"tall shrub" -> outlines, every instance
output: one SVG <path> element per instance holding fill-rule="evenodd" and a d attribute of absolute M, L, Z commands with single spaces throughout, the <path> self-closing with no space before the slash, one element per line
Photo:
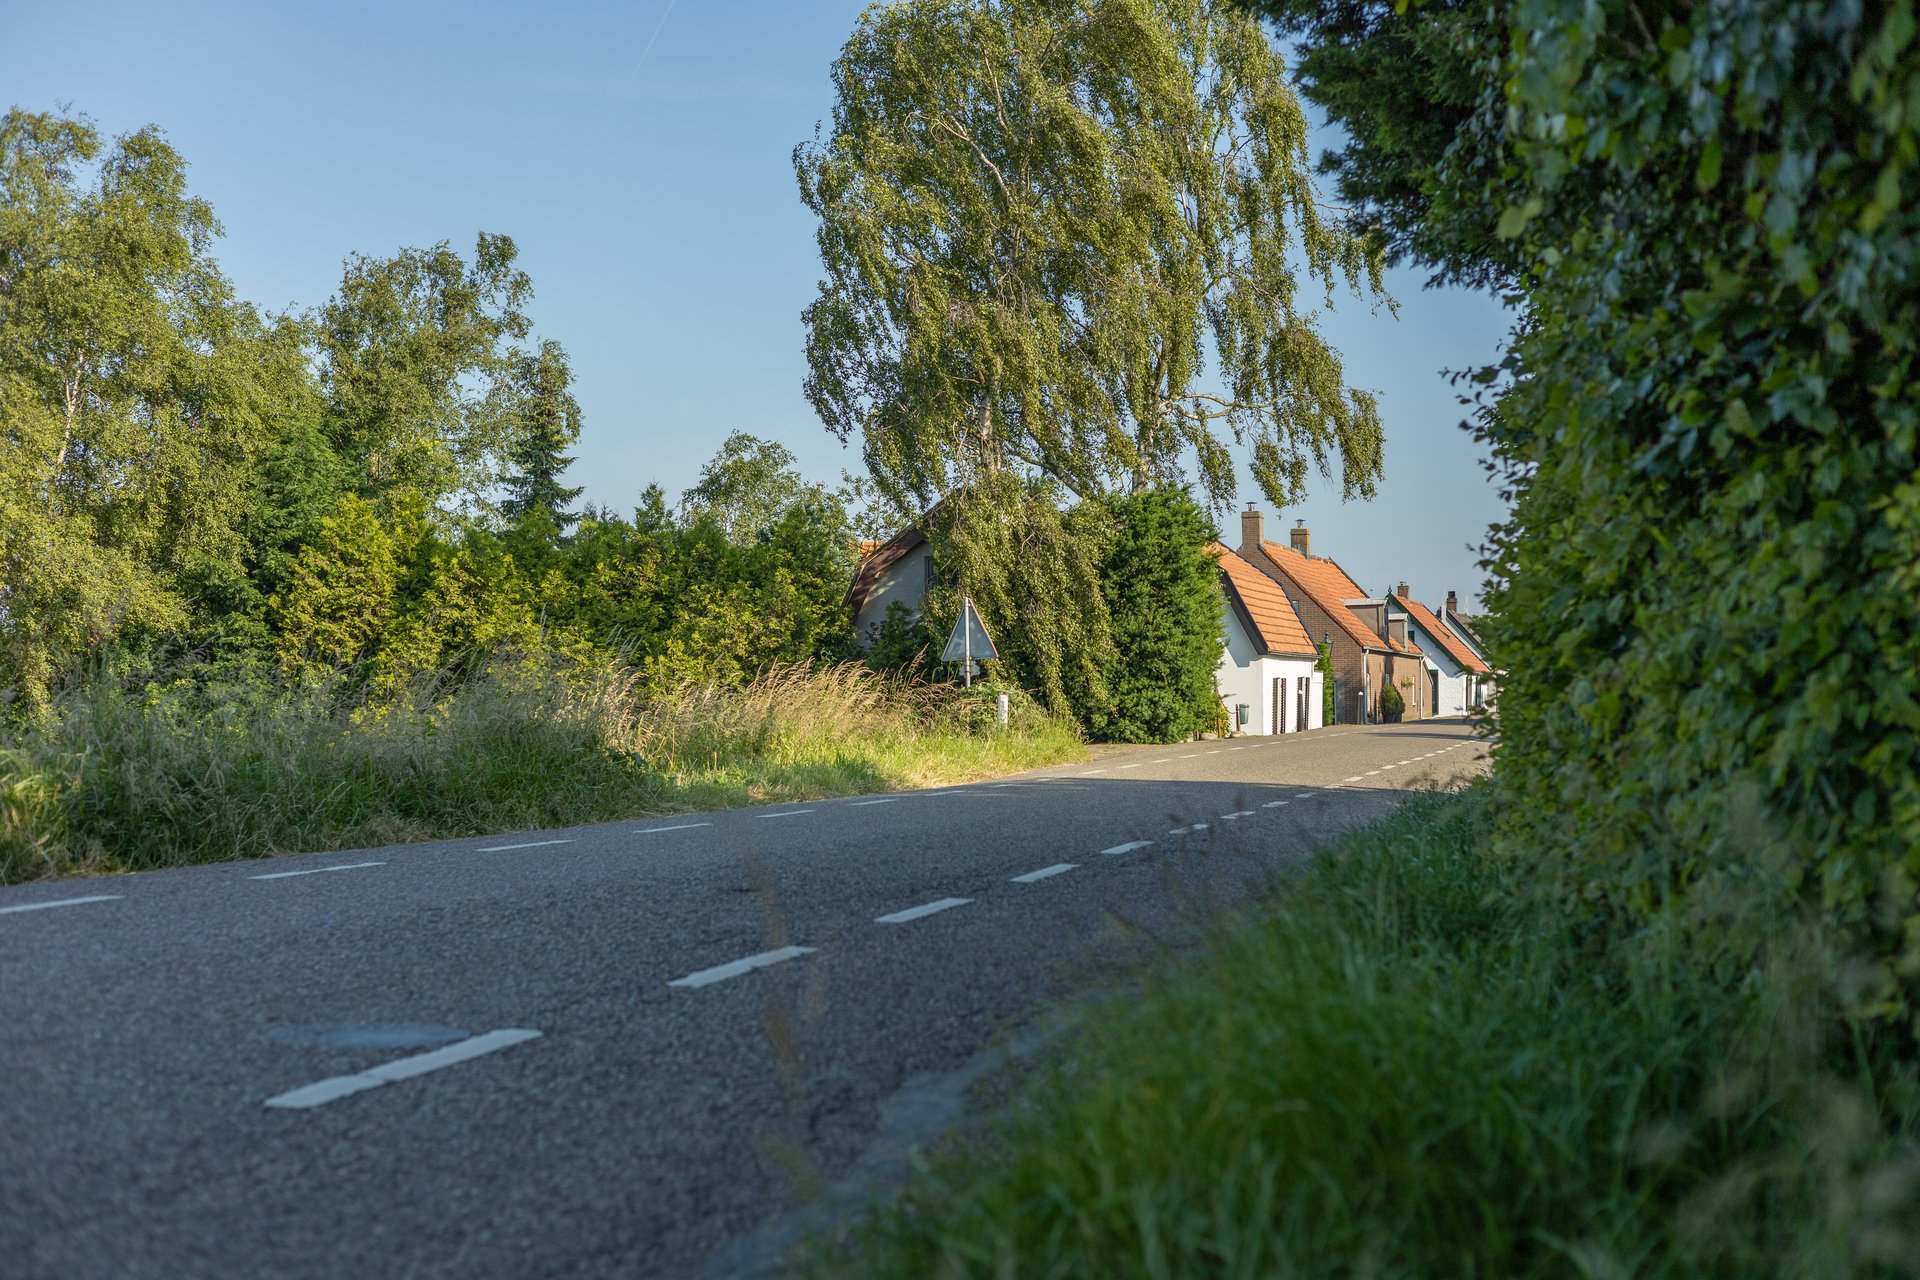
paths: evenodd
<path fill-rule="evenodd" d="M 1279 0 L 1268 4 L 1312 59 L 1356 56 L 1352 32 L 1373 30 L 1372 56 L 1399 60 L 1400 97 L 1363 104 L 1327 91 L 1336 118 L 1366 110 L 1416 115 L 1447 96 L 1456 125 L 1446 148 L 1417 156 L 1377 129 L 1372 169 L 1344 163 L 1343 190 L 1389 219 L 1394 211 L 1368 175 L 1389 174 L 1456 195 L 1486 174 L 1479 207 L 1447 206 L 1456 225 L 1438 252 L 1398 239 L 1432 263 L 1480 244 L 1528 307 L 1504 371 L 1510 378 L 1483 423 L 1513 482 L 1515 513 L 1493 536 L 1487 637 L 1504 671 L 1499 719 L 1509 818 L 1535 846 L 1572 849 L 1576 886 L 1584 898 L 1631 915 L 1729 875 L 1757 875 L 1759 851 L 1775 850 L 1788 875 L 1874 962 L 1868 1007 L 1912 1013 L 1920 983 L 1920 466 L 1920 52 L 1913 4 L 1780 1 L 1653 6 L 1621 0 L 1509 0 L 1479 7 Z M 1407 35 L 1434 20 L 1488 57 L 1447 63 Z"/>

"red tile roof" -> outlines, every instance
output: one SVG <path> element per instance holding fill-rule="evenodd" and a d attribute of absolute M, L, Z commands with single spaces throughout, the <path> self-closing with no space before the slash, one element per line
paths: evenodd
<path fill-rule="evenodd" d="M 1213 543 L 1206 550 L 1216 557 L 1228 590 L 1237 601 L 1257 633 L 1252 637 L 1263 653 L 1313 656 L 1316 651 L 1297 613 L 1279 586 L 1266 574 L 1222 544 Z"/>
<path fill-rule="evenodd" d="M 1419 652 L 1417 647 L 1395 643 L 1378 635 L 1346 607 L 1345 601 L 1367 598 L 1366 593 L 1331 558 L 1304 555 L 1290 547 L 1271 542 L 1261 542 L 1261 549 L 1295 584 L 1353 640 L 1366 648 L 1413 655 Z"/>
<path fill-rule="evenodd" d="M 1403 606 L 1419 625 L 1433 636 L 1453 659 L 1466 670 L 1483 673 L 1488 672 L 1489 668 L 1446 628 L 1430 610 L 1412 599 L 1395 595 L 1393 599 Z"/>

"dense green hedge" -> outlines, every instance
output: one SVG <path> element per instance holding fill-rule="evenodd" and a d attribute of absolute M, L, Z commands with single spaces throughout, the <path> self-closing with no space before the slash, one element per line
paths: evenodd
<path fill-rule="evenodd" d="M 1447 274 L 1509 281 L 1524 312 L 1505 367 L 1482 374 L 1491 394 L 1483 421 L 1517 497 L 1512 520 L 1494 531 L 1488 640 L 1505 672 L 1501 695 L 1502 778 L 1524 844 L 1571 851 L 1569 885 L 1605 910 L 1626 915 L 1751 874 L 1780 874 L 1802 889 L 1874 962 L 1854 993 L 1863 1007 L 1912 1014 L 1920 984 L 1920 477 L 1920 55 L 1913 4 L 1784 0 L 1697 4 L 1588 0 L 1499 0 L 1489 5 L 1281 0 L 1265 6 L 1299 42 L 1310 90 L 1337 119 L 1429 112 L 1453 125 L 1446 147 L 1413 150 L 1419 130 L 1366 127 L 1338 169 L 1344 193 L 1389 225 L 1393 244 Z M 1402 87 L 1396 98 L 1362 101 L 1335 73 L 1361 63 Z"/>

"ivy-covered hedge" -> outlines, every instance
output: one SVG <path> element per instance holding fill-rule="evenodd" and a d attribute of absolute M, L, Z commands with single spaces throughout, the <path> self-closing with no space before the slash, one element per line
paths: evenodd
<path fill-rule="evenodd" d="M 1309 91 L 1338 119 L 1443 117 L 1454 125 L 1444 148 L 1412 126 L 1361 125 L 1354 149 L 1334 163 L 1344 193 L 1385 224 L 1391 243 L 1448 276 L 1506 281 L 1524 308 L 1505 367 L 1482 374 L 1490 396 L 1482 423 L 1513 483 L 1515 514 L 1493 537 L 1487 638 L 1502 668 L 1500 778 L 1526 846 L 1570 849 L 1569 886 L 1604 910 L 1631 919 L 1682 894 L 1709 900 L 1729 876 L 1784 875 L 1871 961 L 1855 994 L 1863 1007 L 1912 1017 L 1920 995 L 1920 145 L 1920 51 L 1913 0 L 1744 0 L 1740 4 L 1634 0 L 1497 0 L 1490 4 L 1277 0 L 1264 6 L 1298 42 Z M 1397 93 L 1363 102 L 1336 74 L 1361 63 Z"/>

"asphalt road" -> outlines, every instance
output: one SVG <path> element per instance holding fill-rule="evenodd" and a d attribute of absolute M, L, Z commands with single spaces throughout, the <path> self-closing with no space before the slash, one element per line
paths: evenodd
<path fill-rule="evenodd" d="M 1123 986 L 1142 956 L 1341 829 L 1379 817 L 1409 789 L 1451 783 L 1486 769 L 1486 747 L 1457 721 L 1102 752 L 1093 762 L 962 787 L 0 889 L 0 1277 L 391 1277 L 727 1275 L 765 1265 L 794 1211 L 951 1106 L 985 1048 L 1016 1034 L 1062 997 Z"/>

